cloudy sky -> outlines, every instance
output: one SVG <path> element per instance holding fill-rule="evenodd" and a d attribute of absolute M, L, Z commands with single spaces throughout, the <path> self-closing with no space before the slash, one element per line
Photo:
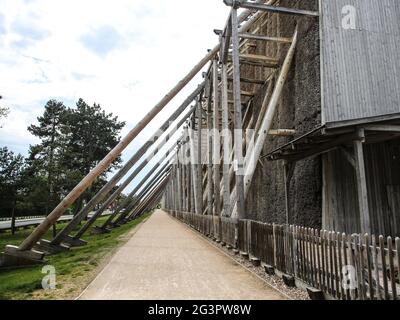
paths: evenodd
<path fill-rule="evenodd" d="M 80 97 L 90 103 L 100 103 L 103 108 L 127 122 L 123 135 L 138 121 L 206 54 L 206 50 L 218 43 L 212 29 L 223 27 L 230 9 L 220 0 L 59 0 L 0 0 L 0 93 L 3 97 L 1 104 L 10 108 L 11 112 L 0 131 L 0 146 L 8 146 L 11 150 L 27 155 L 28 145 L 38 142 L 26 129 L 43 111 L 43 107 L 47 100 L 54 98 L 61 100 L 68 106 L 73 106 Z M 158 126 L 201 80 L 197 78 L 192 85 L 179 95 L 168 108 L 153 121 L 151 126 L 140 135 L 124 154 L 124 159 L 128 158 L 134 151 Z"/>

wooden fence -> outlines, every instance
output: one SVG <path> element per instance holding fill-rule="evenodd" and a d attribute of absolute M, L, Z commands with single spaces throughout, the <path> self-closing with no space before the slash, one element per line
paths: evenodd
<path fill-rule="evenodd" d="M 292 276 L 297 280 L 311 287 L 319 289 L 328 297 L 336 299 L 349 300 L 398 300 L 400 293 L 399 275 L 400 271 L 400 239 L 396 238 L 354 234 L 350 235 L 329 231 L 294 226 L 270 224 L 249 220 L 237 220 L 224 217 L 212 216 L 178 212 L 170 212 L 171 215 L 184 222 L 203 234 L 214 238 L 253 257 L 257 257 L 264 263 L 273 267 L 280 272 Z"/>

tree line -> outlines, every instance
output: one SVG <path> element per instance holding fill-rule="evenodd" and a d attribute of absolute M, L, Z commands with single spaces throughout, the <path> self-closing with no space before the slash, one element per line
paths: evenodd
<path fill-rule="evenodd" d="M 62 101 L 50 100 L 45 105 L 43 114 L 37 118 L 37 123 L 29 126 L 28 131 L 33 135 L 40 139 L 40 143 L 29 147 L 28 157 L 24 157 L 11 151 L 6 147 L 0 147 L 0 217 L 40 215 L 48 215 L 54 208 L 84 176 L 101 161 L 120 140 L 120 133 L 125 124 L 111 113 L 106 113 L 99 104 L 88 105 L 83 99 L 79 99 L 74 108 L 66 107 Z M 122 161 L 120 157 L 113 162 L 108 171 L 102 174 L 91 187 L 86 190 L 70 209 L 71 214 L 77 213 L 86 202 L 107 182 L 106 177 L 108 172 L 119 167 Z"/>

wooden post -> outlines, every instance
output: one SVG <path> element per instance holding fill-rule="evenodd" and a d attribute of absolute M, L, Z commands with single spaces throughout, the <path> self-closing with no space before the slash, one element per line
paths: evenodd
<path fill-rule="evenodd" d="M 178 148 L 177 155 L 177 167 L 176 165 L 177 171 L 177 210 L 181 212 L 182 212 L 182 172 L 181 168 L 182 166 L 180 154 L 181 154 L 181 144 Z"/>
<path fill-rule="evenodd" d="M 12 211 L 11 218 L 11 234 L 14 235 L 16 230 L 16 218 L 15 214 L 16 200 L 16 193 L 14 193 L 14 198 Z"/>
<path fill-rule="evenodd" d="M 284 161 L 283 166 L 284 176 L 285 196 L 286 219 L 286 224 L 289 225 L 290 221 L 290 200 L 289 196 L 290 192 L 290 182 L 293 174 L 294 168 L 294 163 L 290 163 L 286 161 Z"/>
<path fill-rule="evenodd" d="M 197 176 L 196 178 L 197 190 L 196 199 L 197 197 L 198 208 L 196 212 L 198 214 L 203 214 L 203 186 L 202 182 L 203 178 L 202 171 L 202 111 L 201 100 L 200 97 L 197 103 L 197 117 L 198 121 L 197 134 L 197 156 L 196 158 L 197 162 L 197 167 L 196 165 L 197 173 L 196 171 Z"/>
<path fill-rule="evenodd" d="M 207 79 L 206 84 L 208 83 L 208 86 L 206 85 L 206 91 L 208 95 L 207 97 L 207 136 L 208 140 L 207 147 L 207 194 L 208 194 L 207 199 L 207 215 L 213 215 L 213 199 L 214 195 L 213 188 L 213 140 L 212 123 L 213 125 L 212 117 L 211 94 L 212 94 L 211 79 Z"/>
<path fill-rule="evenodd" d="M 221 212 L 220 193 L 220 150 L 221 146 L 220 144 L 221 138 L 220 140 L 219 124 L 220 120 L 219 111 L 219 97 L 218 74 L 218 63 L 215 58 L 213 61 L 213 108 L 214 112 L 213 123 L 213 156 L 214 178 L 214 215 L 219 216 Z"/>
<path fill-rule="evenodd" d="M 368 193 L 366 179 L 365 165 L 364 160 L 363 141 L 365 138 L 363 129 L 358 129 L 359 139 L 354 141 L 354 151 L 356 163 L 356 173 L 357 187 L 359 208 L 360 218 L 360 223 L 361 233 L 365 233 L 372 234 L 372 229 L 371 231 L 368 199 Z"/>
<path fill-rule="evenodd" d="M 231 139 L 231 135 L 228 122 L 229 122 L 228 90 L 227 71 L 226 64 L 223 63 L 222 66 L 221 76 L 222 104 L 222 126 L 223 148 L 223 210 L 225 216 L 230 216 L 231 209 L 230 208 L 230 173 L 229 175 L 230 167 L 230 163 Z"/>
<path fill-rule="evenodd" d="M 231 11 L 232 33 L 232 41 L 233 79 L 234 103 L 234 133 L 235 155 L 235 162 L 236 170 L 235 174 L 236 186 L 236 199 L 237 215 L 239 219 L 245 219 L 244 206 L 244 194 L 243 161 L 242 138 L 243 134 L 242 129 L 242 115 L 241 108 L 242 110 L 241 99 L 240 69 L 239 54 L 238 22 L 237 13 L 237 9 L 233 8 Z"/>
<path fill-rule="evenodd" d="M 185 184 L 186 182 L 187 200 L 187 212 L 192 212 L 192 182 L 191 184 L 192 179 L 191 178 L 192 174 L 191 165 L 191 151 L 189 130 L 187 126 L 184 131 L 185 145 L 185 165 L 186 179 Z"/>

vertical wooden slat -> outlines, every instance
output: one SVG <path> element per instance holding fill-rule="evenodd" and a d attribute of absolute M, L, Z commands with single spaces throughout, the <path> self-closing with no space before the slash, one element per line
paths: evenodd
<path fill-rule="evenodd" d="M 393 254 L 393 246 L 392 239 L 389 235 L 389 237 L 387 237 L 387 244 L 388 256 L 389 266 L 390 280 L 391 284 L 392 296 L 393 300 L 396 300 L 397 298 L 396 282 L 395 275 L 394 261 Z"/>
<path fill-rule="evenodd" d="M 322 289 L 325 290 L 326 290 L 327 286 L 326 279 L 325 258 L 325 232 L 326 231 L 322 230 L 320 232 L 321 254 L 321 258 L 322 272 Z"/>
<path fill-rule="evenodd" d="M 354 251 L 354 240 L 355 240 L 353 235 L 349 235 L 348 239 L 348 243 L 349 261 L 349 265 L 354 267 L 355 272 L 357 276 L 357 274 L 356 263 Z M 357 296 L 356 295 L 356 283 L 354 283 L 355 288 L 350 288 L 350 292 L 351 300 L 356 300 Z"/>
<path fill-rule="evenodd" d="M 321 249 L 320 234 L 317 229 L 316 231 L 315 229 L 316 245 L 317 254 L 318 268 L 318 288 L 320 289 L 324 288 L 322 286 L 322 275 L 321 256 Z"/>
<path fill-rule="evenodd" d="M 374 300 L 373 280 L 372 273 L 372 265 L 371 246 L 370 248 L 371 243 L 370 238 L 368 234 L 365 234 L 364 236 L 365 250 L 367 266 L 368 285 L 369 291 L 368 289 L 369 294 L 369 298 L 370 300 Z"/>
<path fill-rule="evenodd" d="M 329 242 L 329 259 L 330 261 L 329 265 L 330 273 L 330 279 L 331 293 L 334 297 L 335 291 L 335 281 L 334 277 L 333 252 L 334 248 L 333 244 L 333 232 L 329 232 L 328 236 Z"/>
<path fill-rule="evenodd" d="M 382 298 L 382 296 L 380 288 L 380 281 L 379 270 L 379 266 L 378 249 L 376 245 L 377 245 L 377 240 L 374 234 L 371 238 L 372 242 L 372 254 L 373 262 L 375 273 L 376 291 L 377 297 L 380 301 Z"/>
<path fill-rule="evenodd" d="M 302 227 L 300 227 L 300 251 L 301 262 L 302 276 L 305 281 L 307 277 L 307 274 L 305 260 L 305 256 L 304 241 L 305 243 L 304 228 Z"/>
<path fill-rule="evenodd" d="M 389 300 L 388 285 L 387 273 L 386 264 L 386 259 L 384 243 L 384 238 L 381 234 L 379 237 L 379 240 L 380 256 L 381 258 L 382 270 L 383 284 L 384 294 L 383 296 L 385 300 Z"/>
<path fill-rule="evenodd" d="M 312 277 L 311 282 L 313 287 L 316 287 L 317 281 L 316 276 L 317 276 L 315 260 L 315 243 L 314 230 L 315 229 L 311 228 L 309 230 L 310 239 L 311 255 L 311 267 Z"/>
<path fill-rule="evenodd" d="M 329 231 L 325 230 L 324 234 L 325 240 L 325 259 L 326 267 L 325 265 L 326 276 L 327 292 L 331 293 L 331 281 L 330 262 L 330 246 Z"/>
<path fill-rule="evenodd" d="M 366 285 L 365 287 L 366 281 L 365 282 L 366 277 L 365 274 L 364 257 L 365 249 L 363 241 L 363 237 L 360 235 L 358 239 L 359 256 L 360 274 L 360 292 L 361 298 L 362 300 L 366 300 L 367 293 L 366 292 Z"/>
<path fill-rule="evenodd" d="M 343 252 L 344 262 L 344 266 L 348 266 L 349 264 L 349 254 L 348 241 L 348 237 L 344 232 L 342 235 Z M 346 300 L 350 300 L 351 298 L 350 291 L 347 287 L 346 292 Z M 343 278 L 343 268 L 341 271 Z M 343 283 L 342 284 L 343 286 Z"/>
<path fill-rule="evenodd" d="M 342 273 L 343 265 L 343 260 L 342 256 L 343 248 L 343 236 L 342 234 L 338 232 L 337 235 L 337 242 L 338 258 L 339 278 L 340 294 L 340 298 L 343 300 L 345 300 L 345 293 L 343 285 L 343 271 Z"/>
<path fill-rule="evenodd" d="M 339 277 L 338 270 L 338 242 L 337 233 L 333 231 L 332 236 L 333 254 L 334 260 L 333 258 L 334 270 L 334 278 L 335 286 L 334 284 L 335 290 L 335 297 L 338 298 L 340 297 Z"/>
<path fill-rule="evenodd" d="M 305 279 L 307 283 L 311 283 L 311 278 L 309 262 L 309 252 L 308 241 L 309 243 L 308 234 L 308 228 L 303 227 L 304 241 L 304 255 L 305 273 Z"/>

